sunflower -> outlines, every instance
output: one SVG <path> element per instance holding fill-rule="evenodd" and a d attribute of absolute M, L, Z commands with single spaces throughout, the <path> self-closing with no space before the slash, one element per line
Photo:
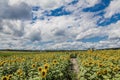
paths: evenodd
<path fill-rule="evenodd" d="M 107 74 L 108 71 L 107 70 L 103 70 L 103 74 Z"/>
<path fill-rule="evenodd" d="M 23 73 L 24 72 L 20 69 L 18 69 L 17 72 L 17 74 L 21 76 Z"/>
<path fill-rule="evenodd" d="M 102 75 L 102 73 L 103 72 L 99 71 L 97 73 L 98 76 Z"/>
<path fill-rule="evenodd" d="M 42 71 L 42 67 L 38 67 L 38 71 L 41 72 Z"/>
<path fill-rule="evenodd" d="M 48 63 L 44 64 L 45 71 L 46 70 L 50 69 L 49 68 L 49 64 Z"/>
<path fill-rule="evenodd" d="M 53 60 L 53 63 L 56 64 L 57 64 L 57 60 Z"/>
<path fill-rule="evenodd" d="M 3 76 L 2 79 L 3 80 L 8 80 L 8 77 L 7 76 Z"/>
<path fill-rule="evenodd" d="M 32 68 L 35 68 L 37 66 L 34 64 L 32 64 Z"/>
<path fill-rule="evenodd" d="M 53 66 L 56 66 L 54 65 L 56 64 L 52 63 Z"/>
<path fill-rule="evenodd" d="M 41 72 L 42 79 L 43 78 L 45 78 L 47 74 L 47 72 L 44 68 Z"/>
<path fill-rule="evenodd" d="M 45 59 L 42 61 L 45 63 L 47 63 L 47 60 Z"/>
<path fill-rule="evenodd" d="M 119 72 L 120 68 L 117 66 L 113 68 L 113 71 L 117 72 L 118 70 Z"/>
<path fill-rule="evenodd" d="M 0 66 L 2 66 L 6 63 L 5 62 L 6 61 L 1 62 Z"/>
<path fill-rule="evenodd" d="M 8 75 L 8 78 L 11 79 L 12 77 L 12 75 Z"/>
<path fill-rule="evenodd" d="M 98 66 L 99 68 L 104 66 L 102 65 L 104 64 L 99 63 L 101 64 L 98 64 Z"/>

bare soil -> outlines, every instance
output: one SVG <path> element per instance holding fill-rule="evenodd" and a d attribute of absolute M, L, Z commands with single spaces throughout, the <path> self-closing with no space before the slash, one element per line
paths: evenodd
<path fill-rule="evenodd" d="M 76 72 L 76 76 L 79 72 L 79 68 L 76 58 L 71 58 L 70 60 L 72 64 L 72 68 L 74 72 L 75 74 Z M 78 78 L 76 79 L 78 80 Z"/>

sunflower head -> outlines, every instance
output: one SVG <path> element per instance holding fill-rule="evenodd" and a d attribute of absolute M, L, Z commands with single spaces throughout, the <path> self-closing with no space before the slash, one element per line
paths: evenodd
<path fill-rule="evenodd" d="M 57 64 L 57 60 L 53 60 L 53 63 L 56 64 Z"/>
<path fill-rule="evenodd" d="M 8 78 L 11 79 L 12 77 L 12 75 L 8 75 Z"/>
<path fill-rule="evenodd" d="M 44 63 L 44 67 L 47 71 L 49 68 L 49 64 L 47 62 L 45 65 Z"/>
<path fill-rule="evenodd" d="M 41 72 L 42 79 L 43 78 L 45 78 L 47 74 L 47 72 L 44 68 Z"/>
<path fill-rule="evenodd" d="M 102 75 L 102 73 L 103 72 L 99 71 L 97 73 L 98 76 Z"/>
<path fill-rule="evenodd" d="M 119 72 L 120 68 L 117 66 L 113 68 L 113 71 L 117 72 L 118 70 Z"/>
<path fill-rule="evenodd" d="M 6 61 L 1 62 L 0 66 L 2 66 L 6 63 L 5 62 Z"/>
<path fill-rule="evenodd" d="M 108 71 L 107 70 L 103 70 L 103 74 L 107 74 Z"/>
<path fill-rule="evenodd" d="M 53 66 L 56 66 L 54 65 L 56 64 L 52 63 Z"/>
<path fill-rule="evenodd" d="M 98 67 L 103 67 L 103 64 L 98 64 Z"/>
<path fill-rule="evenodd" d="M 18 68 L 17 73 L 20 77 L 23 73 L 24 72 L 20 69 L 19 70 Z"/>
<path fill-rule="evenodd" d="M 34 64 L 32 64 L 32 68 L 35 68 L 37 66 Z"/>
<path fill-rule="evenodd" d="M 38 71 L 41 72 L 42 71 L 42 67 L 38 67 Z"/>
<path fill-rule="evenodd" d="M 47 63 L 47 60 L 45 59 L 42 61 L 45 63 Z"/>
<path fill-rule="evenodd" d="M 8 77 L 7 76 L 3 76 L 2 79 L 3 80 L 8 80 Z"/>

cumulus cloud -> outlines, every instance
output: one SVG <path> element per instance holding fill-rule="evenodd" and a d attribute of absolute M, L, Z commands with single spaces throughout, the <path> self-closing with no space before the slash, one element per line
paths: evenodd
<path fill-rule="evenodd" d="M 23 36 L 24 32 L 24 28 L 23 23 L 19 20 L 13 20 L 15 21 L 11 20 L 2 20 L 0 24 L 1 26 L 1 33 L 9 35 L 13 35 L 14 36 L 19 37 Z"/>
<path fill-rule="evenodd" d="M 112 0 L 110 5 L 105 9 L 105 13 L 106 12 L 104 16 L 106 17 L 104 18 L 108 18 L 115 14 L 116 14 L 120 13 L 120 7 L 119 3 L 120 5 L 120 0 Z"/>
<path fill-rule="evenodd" d="M 18 4 L 13 5 L 9 5 L 8 1 L 6 0 L 1 2 L 0 3 L 0 19 L 26 19 L 24 20 L 29 19 L 31 19 L 31 7 L 27 4 L 23 2 L 17 5 Z"/>
<path fill-rule="evenodd" d="M 30 0 L 9 0 L 9 4 L 12 5 L 19 4 L 23 2 L 29 5 L 36 6 L 36 5 L 39 6 L 44 9 L 54 9 L 67 3 L 71 1 L 67 0 L 58 0 L 60 1 L 56 0 L 36 0 L 38 1 Z"/>
<path fill-rule="evenodd" d="M 0 3 L 0 48 L 3 49 L 11 48 L 12 49 L 43 49 L 41 50 L 48 49 L 85 49 L 93 47 L 99 49 L 99 48 L 103 48 L 120 47 L 120 37 L 119 33 L 120 31 L 119 27 L 120 23 L 119 20 L 117 23 L 113 23 L 110 25 L 105 26 L 105 27 L 97 25 L 98 20 L 101 18 L 101 15 L 95 16 L 95 15 L 100 13 L 100 11 L 96 12 L 84 12 L 83 9 L 89 7 L 91 7 L 101 2 L 101 0 L 76 0 L 76 2 L 68 0 L 40 0 L 35 1 L 33 0 L 1 0 Z M 115 6 L 114 4 L 118 4 L 119 0 L 113 0 L 107 8 L 103 10 L 106 13 L 102 16 L 109 17 L 117 13 L 119 13 L 119 6 Z M 38 6 L 41 8 L 35 12 L 39 15 L 37 19 L 34 23 L 30 23 L 32 22 L 31 17 L 31 11 L 33 6 Z M 93 42 L 84 42 L 81 40 L 85 39 L 88 39 L 96 37 L 104 37 L 107 36 L 107 38 L 99 41 Z M 69 12 L 71 13 L 69 14 L 61 14 L 57 13 L 57 9 L 59 13 L 64 13 L 64 11 Z M 51 11 L 55 11 L 53 12 L 60 15 L 53 15 L 51 13 Z M 41 21 L 40 17 L 45 17 Z M 46 14 L 50 14 L 52 15 L 50 15 L 46 15 Z M 63 7 L 63 9 L 60 8 Z"/>
<path fill-rule="evenodd" d="M 120 26 L 120 21 L 119 21 L 115 24 L 108 25 L 110 26 L 107 28 L 108 35 L 109 37 L 107 38 L 112 39 L 120 39 L 120 33 L 119 35 L 120 29 L 119 24 Z"/>
<path fill-rule="evenodd" d="M 94 6 L 96 4 L 100 3 L 100 0 L 85 0 L 88 5 L 86 6 L 89 7 Z"/>
<path fill-rule="evenodd" d="M 100 36 L 98 37 L 103 37 L 107 35 L 107 32 L 103 30 L 105 29 L 103 28 L 92 28 L 84 32 L 79 34 L 76 38 L 76 40 L 79 40 L 88 38 L 89 39 L 90 38 Z"/>
<path fill-rule="evenodd" d="M 27 26 L 25 31 L 26 33 L 24 37 L 25 38 L 34 42 L 35 41 L 40 41 L 41 39 L 41 30 L 36 26 L 37 27 L 33 26 Z"/>

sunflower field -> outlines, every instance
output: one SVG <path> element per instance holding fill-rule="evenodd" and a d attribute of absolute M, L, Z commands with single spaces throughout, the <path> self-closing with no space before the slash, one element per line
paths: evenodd
<path fill-rule="evenodd" d="M 120 80 L 120 50 L 99 50 L 91 51 L 93 50 L 90 50 L 86 51 L 71 51 L 47 52 L 32 52 L 6 51 L 0 51 L 0 80 Z M 71 61 L 71 59 L 75 59 L 77 61 L 76 65 L 79 65 L 76 74 L 73 68 L 74 65 L 73 64 Z"/>
<path fill-rule="evenodd" d="M 69 57 L 70 59 L 69 54 L 58 52 L 59 53 L 55 52 L 50 53 L 49 52 L 45 53 L 24 53 L 26 54 L 22 53 L 14 54 L 10 55 L 9 53 L 3 53 L 1 54 L 5 54 L 0 57 L 0 76 L 1 80 L 59 80 L 57 79 L 62 80 L 73 80 L 70 78 L 71 74 L 69 73 L 72 73 L 68 70 L 69 64 L 70 66 Z M 9 56 L 6 55 L 9 54 Z"/>
<path fill-rule="evenodd" d="M 120 50 L 106 50 L 90 51 L 91 50 L 83 52 L 79 54 L 78 53 L 77 59 L 79 67 L 80 71 L 79 69 L 79 75 L 78 73 L 79 80 L 120 80 Z"/>

